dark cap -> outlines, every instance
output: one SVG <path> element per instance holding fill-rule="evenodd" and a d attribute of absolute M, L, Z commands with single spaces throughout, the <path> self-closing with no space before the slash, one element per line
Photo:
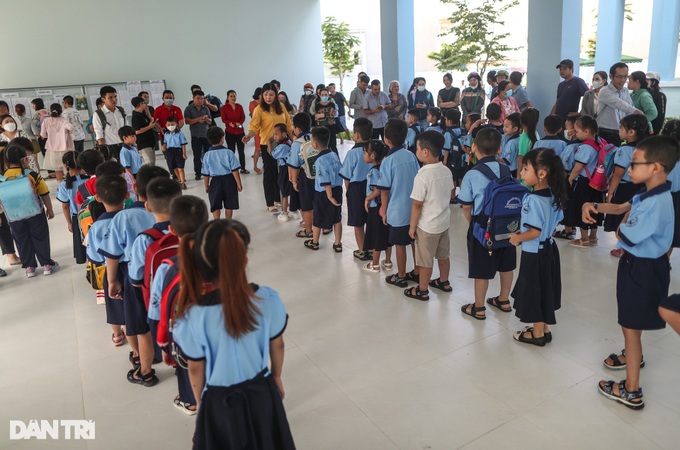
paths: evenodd
<path fill-rule="evenodd" d="M 574 65 L 573 66 L 573 61 L 569 59 L 563 59 L 556 67 L 556 69 L 559 69 L 561 67 L 565 67 L 569 69 L 573 69 Z"/>
<path fill-rule="evenodd" d="M 501 76 L 503 76 L 507 78 L 509 75 L 508 71 L 503 69 L 502 70 L 498 70 L 496 73 L 496 77 Z"/>

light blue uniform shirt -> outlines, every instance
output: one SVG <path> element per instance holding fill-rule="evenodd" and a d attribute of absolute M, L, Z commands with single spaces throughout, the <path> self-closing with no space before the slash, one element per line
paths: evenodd
<path fill-rule="evenodd" d="M 305 133 L 301 135 L 292 143 L 289 156 L 287 161 L 287 165 L 296 169 L 300 169 L 304 162 L 300 156 L 300 152 L 302 143 L 297 140 L 300 139 L 310 140 L 310 133 Z"/>
<path fill-rule="evenodd" d="M 567 146 L 567 143 L 556 136 L 545 136 L 544 138 L 539 140 L 535 143 L 533 147 L 534 149 L 541 148 L 549 148 L 554 150 L 557 156 L 561 156 L 564 150 Z"/>
<path fill-rule="evenodd" d="M 575 152 L 574 157 L 575 162 L 585 164 L 581 171 L 579 175 L 583 177 L 588 177 L 586 170 L 586 166 L 588 168 L 589 172 L 592 176 L 597 165 L 599 153 L 596 149 L 591 146 L 592 145 L 582 143 L 578 147 Z"/>
<path fill-rule="evenodd" d="M 325 186 L 329 185 L 333 188 L 342 186 L 342 180 L 340 177 L 339 173 L 341 169 L 341 164 L 338 155 L 329 149 L 327 149 L 319 153 L 318 157 L 315 162 L 315 168 L 316 172 L 315 181 L 315 192 L 325 192 Z"/>
<path fill-rule="evenodd" d="M 71 189 L 66 188 L 66 182 L 62 181 L 59 185 L 57 189 L 56 195 L 56 199 L 62 203 L 68 203 L 71 216 L 72 215 L 78 215 L 78 206 L 75 201 L 75 198 L 78 191 L 78 187 L 86 182 L 90 178 L 85 175 L 78 175 L 73 181 Z"/>
<path fill-rule="evenodd" d="M 427 129 L 427 131 L 435 131 L 441 134 L 443 134 L 444 133 L 439 123 L 436 123 L 438 124 L 430 125 Z"/>
<path fill-rule="evenodd" d="M 380 165 L 372 166 L 367 175 L 366 196 L 368 197 L 378 185 L 380 181 Z M 377 197 L 369 202 L 369 207 L 377 207 L 378 205 L 377 200 L 381 197 Z"/>
<path fill-rule="evenodd" d="M 190 307 L 185 316 L 176 322 L 172 337 L 188 359 L 201 361 L 206 360 L 205 377 L 206 386 L 221 386 L 226 387 L 252 379 L 269 365 L 269 341 L 278 337 L 284 332 L 287 322 L 287 315 L 283 304 L 277 292 L 269 287 L 262 286 L 254 293 L 257 297 L 255 303 L 260 312 L 255 315 L 257 329 L 235 339 L 227 334 L 224 323 L 223 308 L 216 291 L 209 294 L 201 300 L 199 305 Z"/>
<path fill-rule="evenodd" d="M 109 231 L 112 219 L 117 215 L 118 212 L 108 212 L 102 213 L 99 217 L 91 226 L 87 234 L 87 240 L 86 255 L 89 260 L 95 263 L 105 263 L 105 258 L 99 251 L 101 243 L 104 237 Z"/>
<path fill-rule="evenodd" d="M 188 143 L 185 136 L 181 131 L 175 130 L 175 133 L 167 132 L 164 135 L 164 142 L 167 148 L 180 148 Z"/>
<path fill-rule="evenodd" d="M 621 222 L 618 233 L 621 239 L 616 246 L 623 249 L 637 257 L 656 259 L 667 253 L 672 243 L 675 225 L 675 215 L 672 197 L 670 193 L 670 182 L 659 186 L 647 192 L 645 186 L 629 201 L 632 205 L 627 222 Z"/>
<path fill-rule="evenodd" d="M 680 164 L 676 162 L 676 164 L 667 177 L 667 181 L 671 182 L 671 192 L 674 193 L 680 191 Z"/>
<path fill-rule="evenodd" d="M 479 170 L 469 170 L 465 175 L 462 181 L 460 191 L 457 198 L 459 203 L 465 205 L 472 205 L 472 216 L 480 215 L 484 200 L 484 192 L 490 180 Z M 478 161 L 477 164 L 487 164 L 496 176 L 500 176 L 500 165 L 494 156 L 488 156 Z"/>
<path fill-rule="evenodd" d="M 119 157 L 119 161 L 121 165 L 125 168 L 129 168 L 134 175 L 136 175 L 143 164 L 143 161 L 135 147 L 130 147 L 123 145 L 120 151 Z"/>
<path fill-rule="evenodd" d="M 561 158 L 566 171 L 569 173 L 572 171 L 575 163 L 575 150 L 582 144 L 577 141 L 568 144 L 565 148 L 560 157 Z"/>
<path fill-rule="evenodd" d="M 121 262 L 130 262 L 132 257 L 132 250 L 133 244 L 139 233 L 152 227 L 155 223 L 155 219 L 152 213 L 146 210 L 143 202 L 135 202 L 129 208 L 119 212 L 112 220 L 109 227 L 103 237 L 98 252 L 102 255 L 113 259 L 117 259 Z"/>
<path fill-rule="evenodd" d="M 387 155 L 382 162 L 380 169 L 380 180 L 377 186 L 380 190 L 389 190 L 389 201 L 387 207 L 387 223 L 393 227 L 402 227 L 410 224 L 410 220 L 412 205 L 412 200 L 410 197 L 413 187 L 414 180 L 420 168 L 418 161 L 414 153 L 401 147 L 394 147 Z"/>
<path fill-rule="evenodd" d="M 413 151 L 415 154 L 416 146 L 416 137 L 420 134 L 421 130 L 420 126 L 418 124 L 414 124 L 409 127 L 405 140 L 404 147 L 409 150 Z"/>
<path fill-rule="evenodd" d="M 144 274 L 146 255 L 146 250 L 153 241 L 151 237 L 140 232 L 132 244 L 131 257 L 128 267 L 128 275 L 133 285 L 142 285 L 144 278 Z M 166 222 L 161 222 L 153 224 L 153 227 L 161 231 L 166 234 L 169 232 L 168 226 L 170 225 L 170 221 Z"/>
<path fill-rule="evenodd" d="M 203 176 L 210 177 L 215 177 L 227 175 L 239 170 L 241 167 L 239 162 L 234 153 L 234 152 L 223 146 L 212 146 L 205 153 L 203 157 L 201 171 Z"/>
<path fill-rule="evenodd" d="M 614 165 L 623 169 L 624 169 L 624 174 L 620 182 L 626 182 L 630 184 L 631 180 L 628 173 L 628 169 L 632 160 L 632 155 L 635 148 L 635 143 L 623 145 L 617 149 L 614 158 Z"/>
<path fill-rule="evenodd" d="M 278 144 L 272 152 L 272 157 L 278 160 L 278 166 L 285 166 L 290 155 L 292 142 L 288 138 Z"/>
<path fill-rule="evenodd" d="M 557 225 L 564 217 L 563 211 L 553 204 L 554 199 L 549 189 L 542 189 L 525 195 L 523 199 L 521 218 L 521 231 L 523 232 L 530 228 L 538 230 L 541 232 L 538 238 L 528 241 L 522 242 L 522 251 L 532 253 L 537 253 L 542 246 L 542 242 L 548 240 L 552 242 L 552 235 Z"/>
<path fill-rule="evenodd" d="M 503 159 L 508 166 L 511 171 L 514 171 L 518 169 L 517 165 L 518 161 L 519 143 L 519 134 L 516 134 L 507 138 L 505 144 L 502 146 L 501 159 Z"/>
<path fill-rule="evenodd" d="M 354 147 L 350 149 L 346 156 L 341 170 L 339 174 L 341 178 L 350 181 L 350 183 L 366 181 L 368 173 L 372 166 L 364 161 L 364 149 L 365 143 L 356 143 Z"/>
<path fill-rule="evenodd" d="M 456 148 L 451 149 L 454 141 L 454 138 L 458 139 L 458 143 L 460 143 L 461 133 L 460 128 L 453 128 L 448 130 L 444 134 L 444 139 L 445 137 L 443 148 L 443 152 L 458 151 L 463 151 L 460 147 L 456 145 Z"/>
<path fill-rule="evenodd" d="M 152 285 L 150 289 L 150 295 L 147 318 L 157 321 L 160 321 L 160 309 L 163 290 L 165 286 L 165 278 L 170 268 L 169 264 L 163 262 L 157 269 L 153 279 Z"/>

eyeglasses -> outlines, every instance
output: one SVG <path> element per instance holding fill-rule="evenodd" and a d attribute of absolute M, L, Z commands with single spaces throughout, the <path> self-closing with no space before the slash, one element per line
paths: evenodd
<path fill-rule="evenodd" d="M 638 165 L 645 165 L 656 164 L 658 163 L 656 162 L 631 162 L 630 165 L 631 169 L 633 169 Z M 664 167 L 665 167 L 663 164 L 659 163 L 658 164 L 659 164 Z"/>
<path fill-rule="evenodd" d="M 625 79 L 629 76 L 625 75 L 615 75 L 613 76 L 612 77 L 612 78 L 619 79 Z"/>

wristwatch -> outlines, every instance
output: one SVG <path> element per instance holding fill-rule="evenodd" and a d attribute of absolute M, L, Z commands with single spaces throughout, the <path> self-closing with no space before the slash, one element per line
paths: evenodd
<path fill-rule="evenodd" d="M 597 212 L 598 208 L 598 203 L 594 202 L 593 205 L 594 208 Z"/>

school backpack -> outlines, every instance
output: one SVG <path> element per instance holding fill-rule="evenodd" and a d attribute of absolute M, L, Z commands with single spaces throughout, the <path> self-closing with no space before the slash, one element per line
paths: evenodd
<path fill-rule="evenodd" d="M 96 290 L 104 290 L 104 279 L 106 275 L 106 267 L 104 263 L 96 263 L 89 260 L 88 259 L 86 267 L 86 279 L 92 288 Z"/>
<path fill-rule="evenodd" d="M 588 177 L 590 187 L 600 192 L 607 192 L 609 185 L 609 181 L 612 175 L 614 167 L 614 159 L 617 147 L 612 144 L 608 144 L 604 139 L 598 137 L 597 141 L 590 139 L 583 142 L 590 146 L 598 152 L 598 158 L 596 166 L 592 174 L 590 172 L 587 165 L 584 166 Z"/>
<path fill-rule="evenodd" d="M 152 241 L 147 248 L 145 255 L 144 276 L 142 286 L 142 292 L 146 308 L 148 309 L 150 298 L 150 291 L 156 271 L 163 261 L 177 255 L 179 244 L 179 237 L 171 233 L 165 233 L 157 228 L 151 227 L 140 234 L 151 237 Z"/>
<path fill-rule="evenodd" d="M 102 125 L 102 130 L 105 130 L 106 126 L 111 124 L 107 122 L 105 114 L 101 109 L 97 109 L 96 108 L 95 113 L 99 118 Z M 125 120 L 126 116 L 126 114 L 124 110 L 121 106 L 115 106 L 122 115 L 123 119 Z"/>
<path fill-rule="evenodd" d="M 315 163 L 317 159 L 320 152 L 313 148 L 310 136 L 308 135 L 297 139 L 296 141 L 301 143 L 299 155 L 303 162 L 303 167 L 305 171 L 306 176 L 310 179 L 314 179 L 316 175 Z"/>
<path fill-rule="evenodd" d="M 173 337 L 173 331 L 177 310 L 177 301 L 179 293 L 181 277 L 177 263 L 179 259 L 175 256 L 163 261 L 170 266 L 164 278 L 164 286 L 160 302 L 160 313 L 159 322 L 157 326 L 156 338 L 158 346 L 163 350 L 163 355 L 165 363 L 170 366 L 187 368 L 186 360 L 182 356 L 174 342 Z"/>
<path fill-rule="evenodd" d="M 25 168 L 24 173 L 10 180 L 3 176 L 0 176 L 0 205 L 5 212 L 8 222 L 14 222 L 36 216 L 43 212 L 43 205 L 36 192 L 32 180 L 35 180 L 39 175 Z"/>
<path fill-rule="evenodd" d="M 463 151 L 461 143 L 459 139 L 460 134 L 454 133 L 453 130 L 447 130 L 446 133 L 449 134 L 451 141 L 451 147 L 449 150 L 449 156 L 447 162 L 448 166 L 453 169 L 461 169 L 464 167 L 463 156 L 464 151 Z"/>
<path fill-rule="evenodd" d="M 214 119 L 222 117 L 221 116 L 221 110 L 222 104 L 221 100 L 217 97 L 213 95 L 209 94 L 208 93 L 205 97 L 208 102 L 213 105 L 217 107 L 217 110 L 215 111 L 210 110 L 210 114 L 213 121 L 214 123 Z"/>
<path fill-rule="evenodd" d="M 419 124 L 416 124 L 418 123 L 412 125 L 408 128 L 411 130 L 415 133 L 415 137 L 417 140 L 418 135 L 423 131 Z M 416 148 L 415 139 L 414 142 L 413 148 L 406 148 L 415 154 L 416 152 Z"/>
<path fill-rule="evenodd" d="M 510 168 L 503 164 L 499 164 L 500 172 L 499 178 L 486 163 L 478 163 L 470 170 L 477 170 L 490 180 L 485 189 L 481 213 L 474 218 L 473 235 L 491 254 L 492 250 L 511 246 L 509 239 L 520 227 L 523 196 L 529 191 L 517 179 L 511 176 Z"/>

